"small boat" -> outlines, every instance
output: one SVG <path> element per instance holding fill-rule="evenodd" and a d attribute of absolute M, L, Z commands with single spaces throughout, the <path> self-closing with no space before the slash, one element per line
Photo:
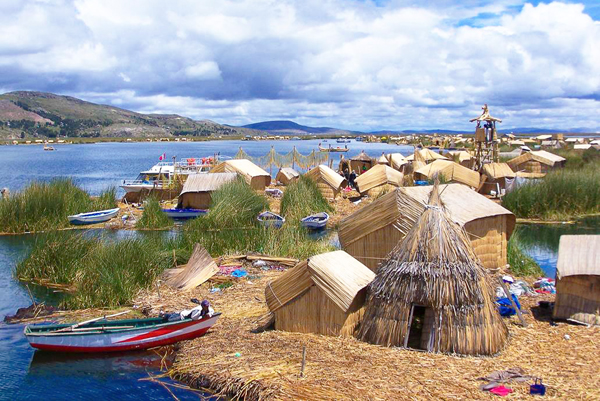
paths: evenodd
<path fill-rule="evenodd" d="M 31 346 L 40 350 L 64 352 L 112 352 L 134 350 L 140 350 L 172 344 L 180 341 L 192 339 L 203 335 L 214 325 L 221 313 L 217 313 L 199 320 L 186 319 L 167 322 L 161 317 L 155 318 L 120 320 L 109 321 L 104 318 L 95 319 L 78 324 L 38 324 L 26 326 L 24 333 Z"/>
<path fill-rule="evenodd" d="M 44 144 L 43 150 L 46 151 L 55 151 L 56 149 L 52 146 L 46 145 L 48 144 Z"/>
<path fill-rule="evenodd" d="M 285 221 L 285 218 L 279 215 L 269 211 L 266 211 L 259 214 L 257 219 L 266 227 L 281 228 L 281 227 Z"/>
<path fill-rule="evenodd" d="M 319 145 L 319 150 L 322 152 L 346 152 L 350 150 L 346 147 L 332 147 L 324 148 L 320 146 Z"/>
<path fill-rule="evenodd" d="M 207 213 L 207 210 L 201 209 L 181 209 L 174 208 L 170 209 L 161 209 L 169 217 L 176 220 L 189 219 L 198 217 Z"/>
<path fill-rule="evenodd" d="M 82 225 L 100 223 L 105 222 L 115 217 L 121 209 L 117 208 L 106 210 L 79 214 L 68 216 L 69 222 L 75 225 Z"/>
<path fill-rule="evenodd" d="M 301 220 L 301 223 L 305 228 L 313 230 L 317 230 L 325 228 L 329 219 L 329 215 L 325 212 L 321 212 L 306 217 Z"/>

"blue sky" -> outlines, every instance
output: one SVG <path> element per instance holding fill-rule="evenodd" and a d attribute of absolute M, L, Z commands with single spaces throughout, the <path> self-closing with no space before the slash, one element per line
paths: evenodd
<path fill-rule="evenodd" d="M 468 119 L 478 114 L 483 103 L 488 103 L 493 114 L 504 118 L 503 127 L 580 128 L 600 129 L 600 1 L 523 2 L 519 0 L 434 0 L 423 2 L 408 0 L 365 1 L 355 0 L 176 0 L 168 2 L 157 0 L 1 0 L 0 5 L 0 91 L 37 90 L 69 95 L 148 113 L 176 113 L 190 117 L 238 125 L 265 120 L 290 119 L 302 124 L 364 130 L 430 128 L 469 129 Z"/>

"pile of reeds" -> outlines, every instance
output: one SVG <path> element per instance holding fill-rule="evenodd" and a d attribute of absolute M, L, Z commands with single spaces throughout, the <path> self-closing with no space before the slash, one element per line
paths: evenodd
<path fill-rule="evenodd" d="M 139 290 L 152 284 L 163 270 L 173 265 L 173 257 L 167 243 L 157 236 L 145 236 L 114 241 L 81 233 L 63 232 L 53 232 L 39 237 L 27 257 L 16 265 L 15 275 L 19 280 L 58 287 L 68 285 L 69 292 L 63 299 L 63 306 L 71 308 L 113 307 L 129 303 Z"/>
<path fill-rule="evenodd" d="M 600 212 L 600 169 L 597 164 L 593 163 L 581 169 L 564 169 L 551 171 L 544 178 L 524 185 L 506 194 L 503 198 L 503 206 L 512 211 L 517 217 L 526 218 L 533 218 L 549 220 L 558 219 L 569 219 L 578 216 Z"/>
<path fill-rule="evenodd" d="M 93 198 L 86 192 L 80 188 L 69 178 L 57 178 L 47 183 L 43 182 L 33 182 L 27 187 L 21 191 L 13 194 L 7 199 L 0 199 L 0 232 L 9 233 L 16 233 L 42 231 L 63 228 L 69 226 L 68 216 L 79 213 L 114 208 L 116 204 L 116 189 L 112 187 L 106 190 L 97 198 Z"/>
<path fill-rule="evenodd" d="M 156 197 L 152 196 L 145 200 L 144 205 L 143 213 L 140 219 L 136 223 L 136 228 L 145 229 L 160 229 L 167 228 L 173 225 L 173 221 L 163 212 L 159 201 Z"/>
<path fill-rule="evenodd" d="M 472 248 L 466 232 L 452 221 L 439 198 L 437 184 L 433 190 L 426 210 L 403 239 L 380 266 L 376 277 L 369 286 L 364 318 L 358 333 L 358 338 L 376 344 L 387 346 L 406 346 L 412 318 L 412 309 L 415 305 L 426 308 L 421 344 L 421 348 L 434 352 L 482 355 L 495 354 L 502 349 L 508 336 L 508 331 L 495 306 L 493 290 L 487 270 L 480 263 Z"/>
<path fill-rule="evenodd" d="M 301 176 L 287 187 L 281 200 L 281 213 L 286 219 L 287 223 L 297 224 L 303 218 L 319 212 L 333 213 L 333 209 L 327 200 L 324 198 L 315 181 L 305 176 Z"/>

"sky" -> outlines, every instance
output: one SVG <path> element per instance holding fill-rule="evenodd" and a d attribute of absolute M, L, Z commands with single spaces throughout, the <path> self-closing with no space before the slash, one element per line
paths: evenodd
<path fill-rule="evenodd" d="M 289 119 L 304 125 L 337 127 L 353 130 L 472 129 L 469 119 L 478 116 L 484 103 L 488 104 L 492 115 L 503 119 L 502 128 L 525 127 L 564 129 L 585 127 L 600 132 L 600 0 L 550 2 L 511 0 L 298 0 L 0 0 L 0 93 L 18 90 L 33 90 L 62 94 L 145 113 L 174 113 L 200 120 L 209 119 L 223 124 L 242 125 L 260 121 Z"/>

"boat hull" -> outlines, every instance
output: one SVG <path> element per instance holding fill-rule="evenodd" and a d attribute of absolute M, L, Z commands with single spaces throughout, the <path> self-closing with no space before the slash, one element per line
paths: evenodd
<path fill-rule="evenodd" d="M 119 208 L 109 210 L 100 212 L 84 213 L 76 215 L 68 216 L 69 222 L 74 225 L 83 225 L 100 223 L 105 222 L 117 216 Z"/>
<path fill-rule="evenodd" d="M 47 351 L 88 353 L 101 352 L 119 352 L 133 350 L 142 350 L 170 344 L 199 337 L 205 334 L 215 323 L 219 315 L 217 315 L 206 319 L 198 320 L 185 320 L 178 322 L 172 322 L 150 327 L 102 333 L 88 333 L 84 334 L 67 332 L 68 333 L 26 334 L 27 339 L 33 348 Z"/>
<path fill-rule="evenodd" d="M 317 230 L 324 229 L 328 223 L 329 217 L 328 213 L 324 213 L 318 216 L 309 216 L 301 220 L 301 225 L 306 228 L 310 230 Z"/>
<path fill-rule="evenodd" d="M 203 215 L 207 213 L 207 210 L 197 209 L 163 209 L 163 212 L 169 217 L 176 220 L 187 219 L 195 218 Z"/>

